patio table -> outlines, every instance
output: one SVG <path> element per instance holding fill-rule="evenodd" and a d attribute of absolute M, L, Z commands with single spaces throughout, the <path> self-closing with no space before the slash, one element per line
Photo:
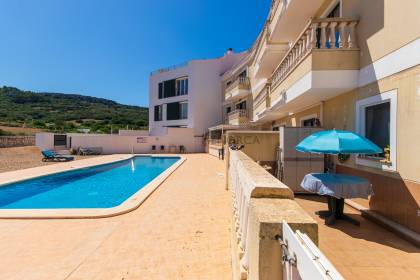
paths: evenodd
<path fill-rule="evenodd" d="M 363 198 L 367 199 L 372 193 L 372 187 L 368 180 L 360 177 L 334 173 L 312 173 L 305 175 L 301 184 L 304 189 L 310 192 L 317 193 L 321 195 L 327 195 L 335 197 L 339 199 L 342 198 Z"/>
<path fill-rule="evenodd" d="M 343 213 L 344 205 L 344 198 L 368 198 L 369 195 L 373 194 L 372 187 L 368 180 L 360 177 L 333 173 L 311 173 L 304 176 L 301 184 L 302 188 L 310 192 L 325 196 L 328 198 L 328 211 L 317 211 L 316 213 L 322 217 L 327 218 L 326 223 L 330 225 L 335 223 L 336 218 L 346 220 L 358 226 L 359 222 L 346 215 Z"/>

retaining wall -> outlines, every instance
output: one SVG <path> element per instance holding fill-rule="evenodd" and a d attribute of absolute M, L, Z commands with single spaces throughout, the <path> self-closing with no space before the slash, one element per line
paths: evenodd
<path fill-rule="evenodd" d="M 16 147 L 29 146 L 34 146 L 35 144 L 35 136 L 0 136 L 0 148 Z"/>

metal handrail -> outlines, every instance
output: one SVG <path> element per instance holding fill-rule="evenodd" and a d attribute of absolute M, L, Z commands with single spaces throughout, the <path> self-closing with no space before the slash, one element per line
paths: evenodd
<path fill-rule="evenodd" d="M 189 62 L 184 62 L 179 64 L 178 64 L 163 68 L 161 68 L 151 72 L 150 75 L 152 76 L 159 73 L 162 73 L 177 69 L 183 67 L 187 66 Z"/>

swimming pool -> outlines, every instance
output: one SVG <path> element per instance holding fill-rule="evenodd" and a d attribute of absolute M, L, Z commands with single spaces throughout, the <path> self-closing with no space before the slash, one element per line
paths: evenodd
<path fill-rule="evenodd" d="M 61 209 L 98 208 L 110 208 L 118 206 L 134 195 L 173 165 L 181 159 L 178 157 L 134 156 L 133 158 L 117 162 L 94 166 L 36 178 L 10 184 L 0 186 L 0 209 Z"/>

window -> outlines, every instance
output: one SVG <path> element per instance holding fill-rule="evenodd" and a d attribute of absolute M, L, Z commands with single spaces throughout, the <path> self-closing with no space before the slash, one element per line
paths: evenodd
<path fill-rule="evenodd" d="M 162 121 L 162 105 L 156 105 L 158 106 L 154 106 L 154 121 Z"/>
<path fill-rule="evenodd" d="M 315 127 L 316 125 L 316 123 L 317 119 L 315 118 L 311 118 L 309 119 L 303 120 L 302 125 L 304 127 Z"/>
<path fill-rule="evenodd" d="M 389 156 L 384 153 L 371 155 L 362 155 L 357 158 L 356 163 L 367 166 L 381 168 L 384 170 L 391 170 L 396 171 L 396 121 L 397 99 L 397 90 L 391 91 L 374 96 L 361 100 L 356 103 L 356 128 L 358 133 L 364 136 L 376 144 L 383 149 L 389 148 Z M 387 157 L 389 157 L 389 162 L 383 160 Z"/>
<path fill-rule="evenodd" d="M 336 1 L 332 1 L 328 7 L 320 17 L 323 18 L 340 18 L 341 16 L 341 0 L 334 0 Z M 335 34 L 335 46 L 331 46 L 329 41 L 326 43 L 326 47 L 329 48 L 339 48 L 339 45 L 341 40 L 339 30 L 339 28 L 337 28 Z M 320 48 L 321 40 L 320 42 L 321 34 L 321 29 L 319 28 L 318 27 L 316 37 L 317 35 L 316 46 L 318 48 Z"/>
<path fill-rule="evenodd" d="M 176 80 L 176 96 L 185 95 L 189 94 L 188 93 L 188 78 L 181 78 Z"/>
<path fill-rule="evenodd" d="M 390 145 L 390 103 L 388 100 L 387 102 L 365 107 L 365 136 L 381 148 L 384 149 Z M 382 153 L 376 156 L 384 158 L 384 153 Z"/>
<path fill-rule="evenodd" d="M 242 102 L 236 104 L 236 109 L 243 110 L 247 109 L 246 108 L 246 101 L 242 101 Z"/>
<path fill-rule="evenodd" d="M 181 111 L 180 115 L 181 119 L 188 119 L 188 103 L 186 102 L 181 102 L 180 105 L 180 111 Z"/>
<path fill-rule="evenodd" d="M 188 103 L 184 101 L 185 102 L 178 102 L 168 103 L 167 106 L 167 120 L 174 120 L 187 119 L 188 117 Z"/>
<path fill-rule="evenodd" d="M 230 106 L 226 108 L 226 114 L 229 114 L 230 113 L 232 108 Z"/>
<path fill-rule="evenodd" d="M 158 97 L 159 99 L 166 98 L 183 95 L 187 95 L 188 93 L 188 77 L 183 77 L 185 78 L 181 78 L 164 81 L 159 83 L 158 86 Z"/>
<path fill-rule="evenodd" d="M 340 17 L 340 8 L 341 10 L 340 4 L 340 0 L 332 9 L 327 15 L 326 17 L 329 18 L 336 18 Z"/>
<path fill-rule="evenodd" d="M 245 70 L 241 72 L 238 76 L 238 78 L 246 78 L 247 76 L 247 71 Z"/>
<path fill-rule="evenodd" d="M 163 92 L 164 98 L 172 97 L 176 95 L 175 90 L 175 79 L 171 80 L 168 80 L 163 82 Z"/>
<path fill-rule="evenodd" d="M 313 114 L 305 116 L 301 118 L 300 119 L 300 125 L 303 127 L 320 127 L 320 121 L 317 117 L 317 114 Z"/>

